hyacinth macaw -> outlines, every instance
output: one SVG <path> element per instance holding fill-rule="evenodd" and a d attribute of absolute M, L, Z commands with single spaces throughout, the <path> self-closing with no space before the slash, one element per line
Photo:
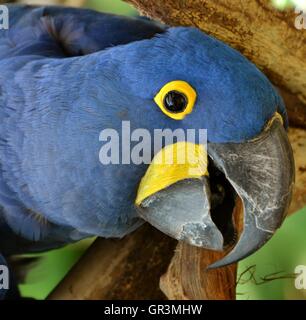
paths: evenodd
<path fill-rule="evenodd" d="M 232 250 L 226 257 L 211 266 L 217 267 L 229 264 L 244 258 L 262 246 L 273 234 L 283 221 L 290 199 L 294 177 L 293 155 L 286 133 L 288 122 L 283 101 L 268 79 L 250 62 L 238 52 L 221 42 L 193 27 L 167 27 L 148 20 L 100 13 L 91 10 L 54 7 L 9 6 L 10 25 L 8 30 L 0 30 L 0 255 L 2 260 L 14 254 L 47 250 L 93 235 L 104 237 L 122 237 L 136 229 L 145 221 L 171 236 L 197 246 L 218 250 L 233 246 Z M 177 163 L 161 165 L 155 161 L 163 155 L 167 157 L 175 144 L 164 144 L 152 157 L 152 164 L 102 164 L 98 155 L 102 145 L 98 135 L 104 127 L 120 130 L 122 121 L 130 121 L 131 131 L 141 127 L 153 134 L 154 129 L 207 129 L 207 148 L 195 142 L 192 156 L 202 164 L 191 170 Z M 232 214 L 237 196 L 242 199 L 244 210 L 244 227 L 241 236 L 236 235 Z M 177 142 L 177 153 L 190 151 Z"/>

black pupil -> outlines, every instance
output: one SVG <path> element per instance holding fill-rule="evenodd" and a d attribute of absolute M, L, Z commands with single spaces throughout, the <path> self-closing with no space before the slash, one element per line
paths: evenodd
<path fill-rule="evenodd" d="M 184 111 L 186 108 L 187 104 L 187 100 L 186 96 L 182 93 L 177 91 L 170 91 L 165 95 L 164 100 L 164 105 L 167 110 L 174 113 L 178 113 Z"/>

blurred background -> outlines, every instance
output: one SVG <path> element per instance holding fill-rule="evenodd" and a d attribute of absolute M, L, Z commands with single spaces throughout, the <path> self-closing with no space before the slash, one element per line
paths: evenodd
<path fill-rule="evenodd" d="M 243 261 L 239 265 L 237 295 L 237 299 L 306 299 L 306 290 L 299 290 L 295 288 L 295 279 L 294 271 L 296 266 L 301 265 L 306 265 L 306 235 L 305 231 L 306 221 L 306 207 L 304 209 L 287 218 L 282 227 L 268 244 L 264 246 L 261 250 Z M 42 259 L 38 265 L 32 269 L 28 275 L 26 283 L 19 286 L 24 296 L 31 297 L 38 299 L 45 299 L 51 290 L 55 287 L 84 252 L 94 239 L 89 239 L 66 247 L 62 249 L 52 251 L 40 255 Z M 84 2 L 81 0 L 85 7 L 107 12 L 111 12 L 126 15 L 137 15 L 137 13 L 130 5 L 118 0 L 88 0 Z M 291 0 L 273 0 L 274 5 L 280 9 L 283 9 L 297 1 Z M 43 0 L 22 1 L 28 3 L 43 3 Z M 66 0 L 68 4 L 73 1 Z"/>

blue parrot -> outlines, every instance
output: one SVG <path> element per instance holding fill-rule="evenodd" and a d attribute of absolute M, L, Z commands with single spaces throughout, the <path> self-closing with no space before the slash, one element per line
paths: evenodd
<path fill-rule="evenodd" d="M 292 152 L 286 133 L 288 122 L 284 104 L 280 96 L 266 77 L 240 53 L 214 38 L 193 27 L 169 27 L 145 19 L 124 17 L 82 9 L 9 5 L 10 25 L 8 30 L 0 31 L 0 255 L 7 260 L 11 255 L 52 249 L 90 236 L 111 237 L 123 237 L 136 229 L 146 221 L 170 236 L 197 246 L 218 250 L 233 247 L 231 253 L 210 267 L 218 267 L 238 261 L 258 249 L 272 236 L 283 220 L 289 205 L 294 177 L 294 168 Z M 196 140 L 197 157 L 208 163 L 193 174 L 178 164 L 164 166 L 155 164 L 155 159 L 161 154 L 166 154 L 173 144 L 163 141 L 162 147 L 151 155 L 151 163 L 108 164 L 104 166 L 99 159 L 101 130 L 108 128 L 120 131 L 125 120 L 129 122 L 131 131 L 143 128 L 153 136 L 155 129 L 207 130 L 207 151 Z M 243 201 L 244 228 L 241 234 L 237 235 L 232 215 L 238 197 Z M 121 148 L 118 156 L 125 157 Z"/>

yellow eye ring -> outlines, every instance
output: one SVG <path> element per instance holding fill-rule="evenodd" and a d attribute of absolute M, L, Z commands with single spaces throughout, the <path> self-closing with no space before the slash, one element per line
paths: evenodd
<path fill-rule="evenodd" d="M 154 98 L 155 103 L 158 105 L 162 112 L 171 118 L 177 120 L 181 120 L 185 118 L 185 116 L 191 113 L 193 109 L 196 99 L 196 92 L 187 82 L 179 80 L 169 82 L 163 86 Z"/>

